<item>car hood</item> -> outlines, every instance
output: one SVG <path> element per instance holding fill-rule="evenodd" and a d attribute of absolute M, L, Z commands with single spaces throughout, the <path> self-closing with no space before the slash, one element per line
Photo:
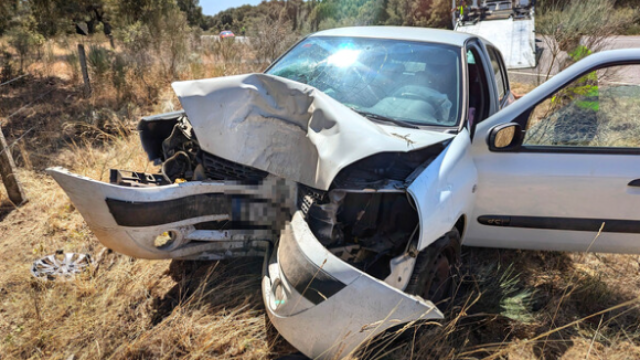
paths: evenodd
<path fill-rule="evenodd" d="M 242 75 L 191 81 L 174 82 L 172 86 L 189 119 L 202 150 L 231 161 L 262 170 L 283 178 L 295 181 L 322 190 L 327 190 L 336 175 L 345 167 L 359 160 L 381 152 L 409 152 L 442 142 L 455 135 L 420 129 L 379 125 L 368 120 L 314 87 L 279 77 L 265 74 L 247 74 Z"/>

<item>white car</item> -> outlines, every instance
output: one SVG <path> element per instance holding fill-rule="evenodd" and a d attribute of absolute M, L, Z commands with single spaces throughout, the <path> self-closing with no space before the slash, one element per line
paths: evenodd
<path fill-rule="evenodd" d="M 640 49 L 610 51 L 589 56 L 515 102 L 500 53 L 489 42 L 469 34 L 419 28 L 359 27 L 325 31 L 305 37 L 263 73 L 173 83 L 185 111 L 143 118 L 139 125 L 141 141 L 151 160 L 163 165 L 161 175 L 112 170 L 111 183 L 103 183 L 57 168 L 49 169 L 103 245 L 129 256 L 152 259 L 220 259 L 238 256 L 265 256 L 263 296 L 270 320 L 287 340 L 310 358 L 341 358 L 389 327 L 413 320 L 443 318 L 436 305 L 450 296 L 452 268 L 459 262 L 460 245 L 549 250 L 640 253 L 640 93 L 636 75 L 640 73 Z"/>

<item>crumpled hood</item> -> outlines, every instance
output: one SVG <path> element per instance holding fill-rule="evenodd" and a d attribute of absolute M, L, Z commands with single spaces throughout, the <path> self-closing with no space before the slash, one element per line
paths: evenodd
<path fill-rule="evenodd" d="M 192 81 L 174 82 L 172 86 L 190 121 L 202 150 L 231 161 L 262 170 L 283 178 L 295 181 L 322 190 L 327 190 L 340 170 L 359 160 L 381 152 L 408 152 L 439 143 L 454 136 L 432 131 L 375 124 L 314 87 L 279 77 L 263 74 L 242 75 Z"/>

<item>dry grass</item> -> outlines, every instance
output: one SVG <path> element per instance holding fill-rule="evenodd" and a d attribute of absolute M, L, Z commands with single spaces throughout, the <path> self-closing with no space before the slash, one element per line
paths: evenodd
<path fill-rule="evenodd" d="M 453 304 L 447 311 L 447 319 L 438 326 L 416 326 L 409 337 L 399 342 L 382 341 L 364 352 L 377 358 L 392 359 L 522 359 L 636 359 L 640 353 L 640 290 L 639 256 L 604 254 L 580 254 L 467 248 L 464 257 L 463 279 Z"/>
<path fill-rule="evenodd" d="M 67 358 L 73 354 L 77 358 L 208 358 L 215 355 L 221 358 L 233 358 L 241 355 L 250 358 L 264 358 L 268 350 L 264 334 L 264 322 L 259 294 L 259 261 L 250 264 L 242 263 L 241 272 L 236 264 L 202 264 L 194 271 L 175 262 L 171 269 L 169 261 L 143 261 L 105 252 L 62 191 L 41 169 L 29 170 L 23 169 L 18 174 L 29 197 L 29 203 L 18 209 L 13 209 L 5 201 L 0 226 L 2 257 L 0 268 L 0 352 L 8 358 Z M 106 135 L 103 141 L 71 143 L 50 158 L 52 164 L 60 164 L 93 178 L 104 179 L 107 168 L 149 168 L 137 138 Z M 98 257 L 96 270 L 71 282 L 43 283 L 32 278 L 29 272 L 30 263 L 36 258 L 58 251 L 88 253 Z"/>
<path fill-rule="evenodd" d="M 177 107 L 165 80 L 158 80 L 158 97 L 150 103 L 143 85 L 127 102 L 117 102 L 107 83 L 89 98 L 83 98 L 81 86 L 72 80 L 71 69 L 57 59 L 43 76 L 37 76 L 0 91 L 1 115 L 6 116 L 33 102 L 1 125 L 10 143 L 32 128 L 32 132 L 12 150 L 20 168 L 18 175 L 31 201 L 16 210 L 8 201 L 4 191 L 0 197 L 0 358 L 5 359 L 99 359 L 157 359 L 168 358 L 265 359 L 292 352 L 292 348 L 266 328 L 260 289 L 261 260 L 222 262 L 177 262 L 137 260 L 108 252 L 98 242 L 68 199 L 42 169 L 58 164 L 93 178 L 105 180 L 109 167 L 152 171 L 132 129 L 138 116 Z M 640 358 L 640 316 L 638 310 L 640 291 L 640 257 L 627 255 L 577 254 L 466 248 L 461 286 L 445 321 L 435 325 L 417 325 L 399 338 L 390 332 L 391 342 L 380 339 L 356 357 L 384 359 L 461 359 L 478 358 L 531 359 Z M 41 283 L 28 273 L 33 260 L 61 249 L 67 252 L 88 252 L 98 259 L 95 270 L 70 282 Z M 185 67 L 184 78 L 195 74 L 194 67 L 205 76 L 220 75 L 213 64 L 206 61 Z M 226 64 L 225 74 L 241 71 L 248 65 Z M 66 53 L 56 50 L 52 51 L 62 58 Z"/>
<path fill-rule="evenodd" d="M 512 82 L 511 85 L 511 91 L 515 94 L 519 95 L 523 95 L 529 92 L 535 88 L 535 85 L 527 83 L 518 83 Z"/>

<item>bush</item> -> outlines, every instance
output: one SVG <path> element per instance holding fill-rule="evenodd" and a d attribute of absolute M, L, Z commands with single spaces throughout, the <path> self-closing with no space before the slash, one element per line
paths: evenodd
<path fill-rule="evenodd" d="M 71 70 L 72 82 L 77 83 L 79 80 L 81 76 L 81 72 L 79 59 L 78 54 L 74 51 L 70 52 L 64 56 L 64 60 L 67 64 Z"/>
<path fill-rule="evenodd" d="M 0 48 L 0 67 L 3 69 L 0 73 L 0 82 L 9 81 L 15 77 L 12 58 L 12 54 L 4 49 L 5 48 Z"/>
<path fill-rule="evenodd" d="M 110 54 L 108 50 L 98 45 L 92 44 L 89 49 L 87 56 L 87 63 L 93 74 L 99 79 L 103 78 L 106 75 L 110 68 L 111 63 Z"/>
<path fill-rule="evenodd" d="M 34 31 L 30 30 L 26 27 L 18 26 L 11 29 L 7 32 L 9 46 L 13 47 L 20 58 L 20 72 L 22 72 L 27 55 L 33 53 L 33 51 L 38 49 L 44 42 L 44 37 Z"/>
<path fill-rule="evenodd" d="M 546 35 L 542 38 L 551 53 L 551 61 L 546 72 L 549 74 L 552 67 L 556 66 L 560 71 L 572 64 L 574 60 L 562 54 L 575 51 L 579 45 L 583 45 L 592 52 L 600 51 L 609 39 L 616 36 L 631 26 L 638 17 L 638 11 L 633 9 L 615 9 L 615 0 L 574 0 L 567 4 L 556 4 L 549 6 L 543 14 L 536 19 L 537 34 Z"/>
<path fill-rule="evenodd" d="M 232 62 L 236 60 L 240 52 L 240 48 L 241 44 L 235 42 L 233 38 L 228 39 L 221 39 L 212 43 L 212 49 L 214 54 L 221 56 L 224 63 Z"/>
<path fill-rule="evenodd" d="M 118 103 L 123 98 L 128 98 L 130 90 L 130 86 L 127 81 L 127 76 L 129 65 L 125 55 L 121 54 L 116 54 L 113 61 L 112 66 L 112 75 L 111 77 L 113 86 L 116 90 L 116 92 Z"/>
<path fill-rule="evenodd" d="M 250 43 L 259 62 L 264 63 L 269 63 L 275 59 L 296 41 L 298 36 L 290 31 L 292 25 L 281 16 L 274 20 L 265 16 L 258 20 L 253 25 L 254 29 Z"/>

